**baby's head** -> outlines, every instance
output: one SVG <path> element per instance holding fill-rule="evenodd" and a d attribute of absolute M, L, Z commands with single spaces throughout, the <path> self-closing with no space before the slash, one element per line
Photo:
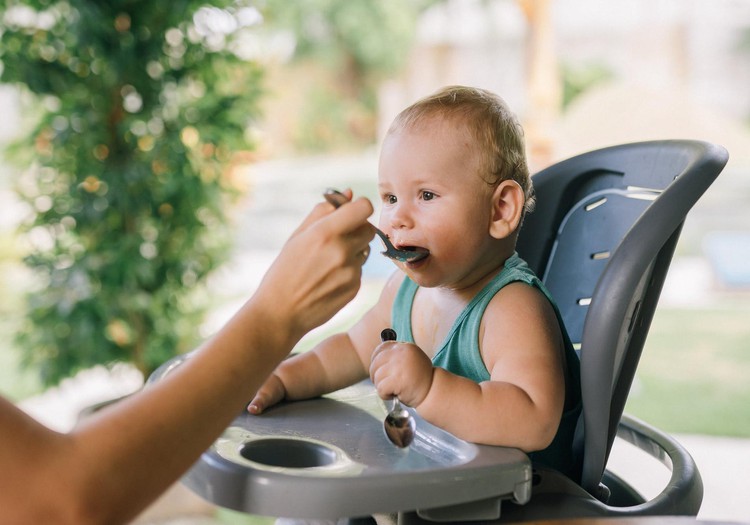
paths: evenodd
<path fill-rule="evenodd" d="M 514 180 L 521 186 L 525 197 L 524 212 L 532 211 L 534 204 L 534 193 L 525 154 L 523 130 L 516 116 L 501 97 L 485 89 L 461 86 L 448 86 L 416 102 L 399 113 L 388 130 L 388 135 L 406 129 L 413 131 L 430 119 L 439 118 L 455 123 L 457 127 L 462 126 L 474 138 L 477 152 L 480 156 L 479 165 L 479 176 L 493 188 L 505 180 Z"/>

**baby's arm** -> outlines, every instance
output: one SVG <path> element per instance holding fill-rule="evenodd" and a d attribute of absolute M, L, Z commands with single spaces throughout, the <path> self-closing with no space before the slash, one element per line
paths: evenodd
<path fill-rule="evenodd" d="M 514 283 L 507 286 L 494 297 L 485 312 L 480 333 L 480 345 L 484 361 L 491 375 L 491 380 L 479 384 L 439 368 L 434 369 L 430 390 L 417 406 L 420 415 L 432 423 L 447 430 L 465 440 L 479 443 L 517 447 L 527 451 L 545 449 L 555 436 L 563 410 L 565 391 L 562 337 L 553 308 L 539 290 L 521 283 Z"/>
<path fill-rule="evenodd" d="M 380 342 L 379 332 L 390 325 L 390 312 L 394 295 L 403 277 L 398 271 L 389 280 L 376 304 L 347 332 L 334 335 L 326 339 L 309 351 L 294 356 L 282 362 L 262 385 L 248 406 L 248 411 L 252 414 L 258 414 L 282 400 L 300 400 L 319 396 L 353 384 L 367 377 L 372 351 Z"/>
<path fill-rule="evenodd" d="M 284 399 L 291 400 L 305 399 L 331 392 L 355 382 L 363 377 L 364 368 L 347 333 L 340 333 L 327 338 L 310 351 L 298 354 L 282 362 L 262 385 L 248 406 L 248 411 L 252 414 L 258 414 Z"/>

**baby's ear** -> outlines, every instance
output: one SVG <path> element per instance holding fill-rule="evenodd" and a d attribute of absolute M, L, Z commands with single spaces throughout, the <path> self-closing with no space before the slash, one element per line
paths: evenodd
<path fill-rule="evenodd" d="M 512 180 L 504 180 L 494 190 L 492 198 L 492 214 L 489 228 L 489 232 L 492 237 L 498 239 L 506 238 L 512 235 L 518 228 L 521 220 L 525 199 L 523 190 L 517 182 Z"/>

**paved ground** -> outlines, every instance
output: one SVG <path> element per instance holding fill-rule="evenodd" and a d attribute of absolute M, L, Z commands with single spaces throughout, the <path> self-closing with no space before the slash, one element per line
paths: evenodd
<path fill-rule="evenodd" d="M 375 159 L 373 155 L 323 163 L 314 159 L 292 163 L 279 162 L 247 169 L 253 195 L 236 214 L 240 234 L 237 251 L 232 261 L 216 277 L 212 285 L 221 307 L 216 309 L 204 327 L 206 336 L 229 317 L 255 286 L 282 243 L 326 187 L 353 187 L 357 193 L 373 194 L 375 178 Z M 750 520 L 750 440 L 696 436 L 676 436 L 696 460 L 704 480 L 705 490 L 704 502 L 699 518 L 721 520 Z M 141 379 L 124 367 L 111 375 L 102 370 L 90 371 L 38 397 L 23 402 L 24 408 L 53 427 L 63 431 L 72 426 L 80 409 L 88 405 L 138 388 Z M 180 486 L 176 487 L 141 517 L 139 524 L 184 525 L 210 525 L 218 522 L 212 516 L 215 509 Z M 668 472 L 657 463 L 642 457 L 627 444 L 616 446 L 610 466 L 627 480 L 640 480 L 636 485 L 645 495 L 652 496 L 659 492 L 668 478 Z M 366 282 L 363 294 L 331 322 L 344 323 L 357 314 L 374 295 L 379 282 L 390 270 L 389 264 L 379 257 L 371 257 L 366 267 Z M 699 266 L 692 262 L 670 273 L 677 275 L 687 274 L 690 286 L 679 285 L 665 290 L 664 297 L 692 301 L 701 295 Z"/>

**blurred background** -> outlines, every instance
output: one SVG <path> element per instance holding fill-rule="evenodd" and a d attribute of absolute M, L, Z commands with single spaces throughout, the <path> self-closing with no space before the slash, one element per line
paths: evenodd
<path fill-rule="evenodd" d="M 701 518 L 747 519 L 750 507 L 738 494 L 747 494 L 750 463 L 750 210 L 750 0 L 306 0 L 127 2 L 0 1 L 0 203 L 0 391 L 50 427 L 65 431 L 92 408 L 138 389 L 154 367 L 210 335 L 252 291 L 288 235 L 328 186 L 353 188 L 355 193 L 375 198 L 378 144 L 393 115 L 417 99 L 451 83 L 479 86 L 501 93 L 523 122 L 533 172 L 577 153 L 613 144 L 654 139 L 690 138 L 714 142 L 729 149 L 730 163 L 687 219 L 626 411 L 676 435 L 696 457 L 707 485 Z M 142 523 L 255 523 L 263 520 L 211 507 L 176 488 L 141 518 Z M 333 320 L 304 339 L 303 348 L 351 323 L 374 301 L 392 266 L 380 257 L 369 258 L 361 294 Z"/>

